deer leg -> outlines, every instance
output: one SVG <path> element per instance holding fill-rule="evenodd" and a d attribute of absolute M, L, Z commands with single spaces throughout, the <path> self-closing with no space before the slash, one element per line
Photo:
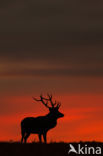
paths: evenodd
<path fill-rule="evenodd" d="M 41 135 L 42 134 L 37 135 L 39 136 L 39 142 L 41 143 L 42 142 Z"/>
<path fill-rule="evenodd" d="M 43 133 L 44 142 L 47 143 L 47 136 L 46 138 L 47 133 Z"/>
<path fill-rule="evenodd" d="M 30 133 L 27 133 L 24 138 L 24 141 L 26 144 L 27 140 L 27 139 L 30 135 Z"/>
<path fill-rule="evenodd" d="M 22 136 L 21 141 L 22 144 L 23 142 L 23 140 L 24 136 Z"/>
<path fill-rule="evenodd" d="M 25 132 L 22 132 L 21 135 L 22 135 L 21 142 L 22 144 L 24 139 L 25 133 Z"/>

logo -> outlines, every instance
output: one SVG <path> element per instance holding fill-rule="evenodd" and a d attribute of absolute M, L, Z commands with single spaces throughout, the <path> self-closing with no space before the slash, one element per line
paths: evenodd
<path fill-rule="evenodd" d="M 76 148 L 71 144 L 69 144 L 69 149 L 68 154 L 72 153 L 79 154 L 88 154 L 89 155 L 94 154 L 98 155 L 102 154 L 102 152 L 101 147 L 91 147 L 86 144 L 84 146 L 80 144 L 79 145 L 78 143 Z"/>

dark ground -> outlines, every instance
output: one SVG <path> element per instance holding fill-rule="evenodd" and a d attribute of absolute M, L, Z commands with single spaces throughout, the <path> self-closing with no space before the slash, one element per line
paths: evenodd
<path fill-rule="evenodd" d="M 23 144 L 19 143 L 15 143 L 1 142 L 0 145 L 0 156 L 76 156 L 76 154 L 70 153 L 72 154 L 68 154 L 69 147 L 69 143 L 53 143 L 47 144 L 31 143 Z M 91 146 L 96 147 L 98 146 L 102 148 L 103 150 L 103 143 L 95 142 L 78 142 L 82 145 L 85 145 L 86 144 L 91 147 Z M 77 144 L 79 143 L 70 143 L 76 148 L 77 148 Z M 102 154 L 103 156 L 103 152 L 102 150 Z M 81 156 L 80 153 L 79 156 Z M 91 156 L 93 154 L 89 155 Z"/>

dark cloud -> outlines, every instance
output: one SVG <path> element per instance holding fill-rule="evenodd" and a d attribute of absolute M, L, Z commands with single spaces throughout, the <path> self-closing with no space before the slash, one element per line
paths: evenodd
<path fill-rule="evenodd" d="M 97 77 L 95 76 L 103 77 L 103 70 L 101 69 L 85 69 L 81 67 L 80 69 L 64 69 L 66 68 L 62 69 L 58 68 L 60 69 L 24 69 L 14 70 L 4 71 L 0 73 L 0 77 L 23 77 L 21 76 L 26 77 L 24 76 L 29 77 L 27 76 L 32 77 L 55 77 L 55 76 L 57 77 L 62 76 L 60 77 L 76 76 L 88 76 L 95 77 L 93 76 Z"/>
<path fill-rule="evenodd" d="M 89 0 L 82 1 L 82 0 L 65 1 L 61 0 L 60 1 L 56 0 L 49 1 L 45 0 L 36 1 L 32 0 L 21 0 L 9 1 L 9 2 L 5 0 L 1 2 L 0 9 L 0 22 L 1 20 L 0 29 L 0 60 L 6 62 L 14 61 L 12 62 L 19 62 L 17 63 L 27 60 L 34 62 L 37 61 L 52 64 L 65 66 L 67 69 L 70 65 L 73 66 L 81 66 L 85 69 L 78 69 L 70 70 L 64 69 L 63 71 L 59 71 L 60 69 L 56 71 L 45 71 L 43 72 L 49 75 L 63 75 L 61 74 L 68 75 L 94 75 L 102 76 L 103 58 L 103 19 L 102 21 L 103 13 L 103 1 L 99 1 L 98 4 L 95 0 L 90 2 Z M 24 73 L 34 75 L 34 73 L 42 73 L 42 71 L 34 71 L 30 70 Z M 88 66 L 93 68 L 89 70 Z M 10 70 L 8 73 L 12 73 Z"/>

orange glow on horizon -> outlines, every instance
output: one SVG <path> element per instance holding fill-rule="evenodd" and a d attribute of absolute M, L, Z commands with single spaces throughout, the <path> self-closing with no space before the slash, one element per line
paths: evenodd
<path fill-rule="evenodd" d="M 61 97 L 60 101 L 62 102 L 62 107 L 61 105 L 60 111 L 64 113 L 65 114 L 64 118 L 61 118 L 58 122 L 57 127 L 56 127 L 48 132 L 48 142 L 53 141 L 61 141 L 70 142 L 68 141 L 92 140 L 103 141 L 102 131 L 103 131 L 102 121 L 103 115 L 102 116 L 103 106 L 102 107 L 103 100 L 102 95 L 96 95 L 82 94 L 84 95 L 76 94 L 71 94 L 69 95 L 64 95 L 59 97 Z M 1 126 L 0 133 L 0 140 L 4 140 L 7 141 L 12 140 L 16 140 L 20 141 L 21 137 L 20 130 L 20 123 L 23 118 L 29 116 L 33 116 L 35 117 L 40 115 L 44 115 L 48 113 L 48 110 L 40 103 L 34 103 L 30 96 L 22 96 L 20 97 L 8 97 L 3 101 L 10 103 L 13 107 L 12 107 L 14 110 L 5 115 L 1 115 L 0 118 L 0 128 Z M 29 139 L 29 141 L 33 141 L 36 136 L 36 142 L 38 139 L 36 135 L 32 135 Z M 58 99 L 59 95 L 54 98 Z"/>

